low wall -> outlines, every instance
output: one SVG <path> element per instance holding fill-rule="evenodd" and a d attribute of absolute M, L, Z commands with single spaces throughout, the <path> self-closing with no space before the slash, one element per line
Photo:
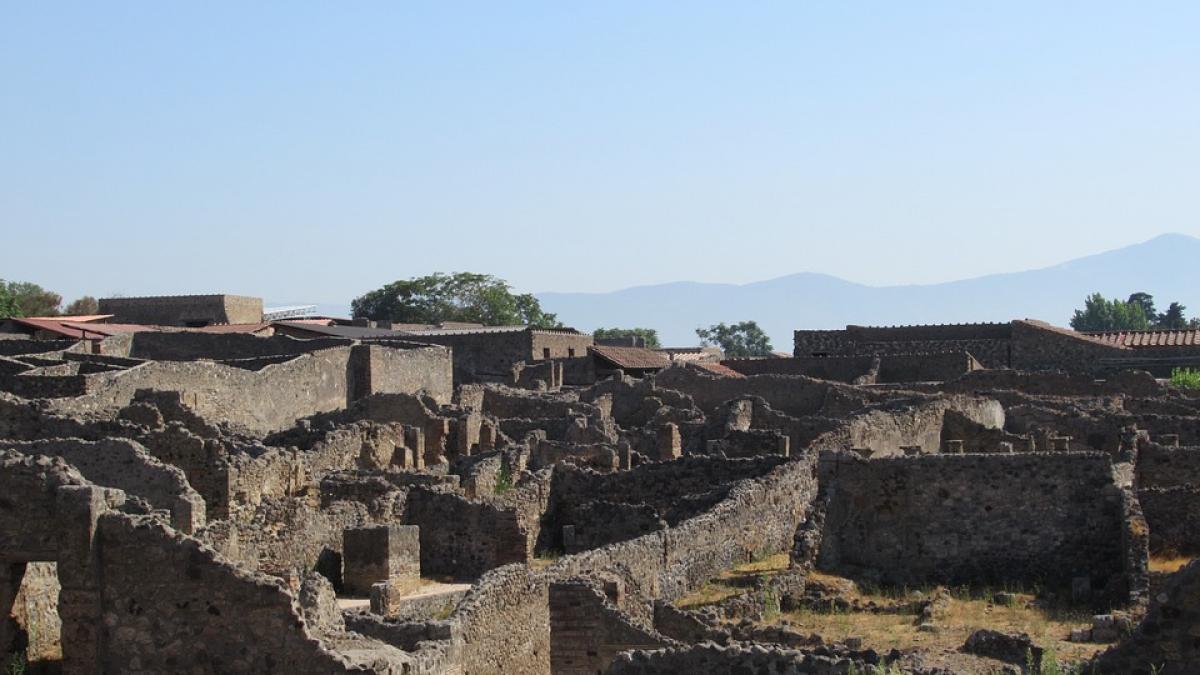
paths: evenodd
<path fill-rule="evenodd" d="M 179 391 L 184 403 L 208 420 L 220 420 L 260 435 L 287 428 L 301 418 L 346 407 L 353 401 L 373 393 L 416 393 L 424 389 L 442 403 L 450 400 L 450 365 L 448 352 L 435 346 L 404 349 L 362 345 L 353 347 L 335 347 L 299 355 L 285 362 L 267 365 L 255 371 L 207 361 L 151 361 L 125 370 L 75 377 L 84 383 L 86 394 L 72 399 L 55 398 L 49 405 L 52 410 L 66 414 L 112 414 L 132 400 L 138 390 Z"/>
<path fill-rule="evenodd" d="M 703 673 L 707 675 L 743 675 L 751 673 L 771 673 L 803 675 L 843 675 L 849 672 L 873 672 L 867 662 L 807 654 L 798 650 L 758 645 L 740 645 L 720 646 L 710 643 L 700 645 L 650 651 L 632 651 L 621 654 L 604 673 L 608 675 L 676 675 L 682 673 Z"/>

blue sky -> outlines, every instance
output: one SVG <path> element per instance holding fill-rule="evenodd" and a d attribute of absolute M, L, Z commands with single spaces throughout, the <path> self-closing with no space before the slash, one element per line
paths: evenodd
<path fill-rule="evenodd" d="M 1009 2 L 985 3 L 563 3 L 3 3 L 0 10 L 0 215 L 6 247 L 0 277 L 38 282 L 67 296 L 220 291 L 260 295 L 277 302 L 339 303 L 391 280 L 438 271 L 493 272 L 527 291 L 598 291 L 680 279 L 742 283 L 810 270 L 869 284 L 926 283 L 1036 267 L 1173 232 L 1200 235 L 1197 211 L 1200 145 L 1200 3 Z"/>

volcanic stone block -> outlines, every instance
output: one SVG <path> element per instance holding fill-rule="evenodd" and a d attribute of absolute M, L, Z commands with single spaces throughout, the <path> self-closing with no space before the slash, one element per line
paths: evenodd
<path fill-rule="evenodd" d="M 366 596 L 370 594 L 371 586 L 376 583 L 389 582 L 394 584 L 417 583 L 420 577 L 420 547 L 418 526 L 379 525 L 345 529 L 343 535 L 343 571 L 344 587 L 348 593 Z"/>

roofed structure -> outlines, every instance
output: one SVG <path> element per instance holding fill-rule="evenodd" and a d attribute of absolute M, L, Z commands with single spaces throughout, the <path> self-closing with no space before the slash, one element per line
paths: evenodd
<path fill-rule="evenodd" d="M 661 370 L 671 365 L 670 359 L 658 351 L 645 348 L 633 347 L 619 347 L 603 345 L 596 345 L 589 348 L 589 352 L 603 363 L 597 364 L 598 370 L 603 365 L 624 370 L 628 372 L 635 373 Z"/>

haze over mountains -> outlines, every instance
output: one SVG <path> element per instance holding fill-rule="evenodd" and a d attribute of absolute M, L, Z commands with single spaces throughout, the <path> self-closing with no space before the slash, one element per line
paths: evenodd
<path fill-rule="evenodd" d="M 665 345 L 697 345 L 695 327 L 753 319 L 770 335 L 775 350 L 791 352 L 791 332 L 796 329 L 841 328 L 848 324 L 877 325 L 1003 321 L 1034 317 L 1063 327 L 1090 292 L 1123 298 L 1136 291 L 1150 292 L 1162 310 L 1171 300 L 1186 304 L 1188 317 L 1200 312 L 1200 289 L 1191 273 L 1200 258 L 1200 239 L 1180 234 L 1164 234 L 1149 241 L 1039 269 L 936 284 L 871 287 L 823 274 L 801 273 L 743 285 L 689 282 L 685 281 L 629 288 L 607 293 L 538 293 L 543 309 L 555 313 L 566 324 L 588 332 L 598 327 L 648 327 L 657 329 Z"/>

